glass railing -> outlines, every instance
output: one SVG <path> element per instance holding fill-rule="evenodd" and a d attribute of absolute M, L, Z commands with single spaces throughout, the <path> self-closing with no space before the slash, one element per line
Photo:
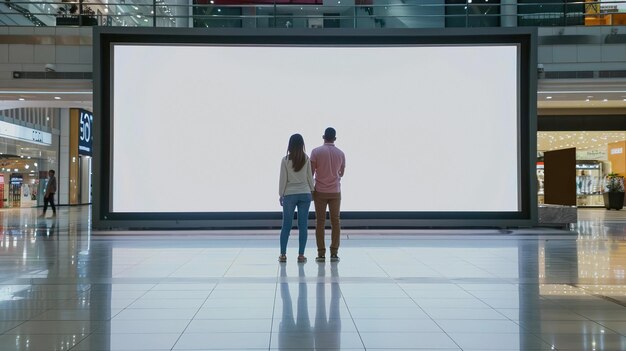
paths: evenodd
<path fill-rule="evenodd" d="M 419 2 L 408 0 L 343 0 L 191 0 L 136 0 L 111 2 L 61 1 L 19 1 L 5 0 L 0 3 L 0 25 L 9 26 L 97 26 L 160 27 L 207 27 L 211 28 L 228 27 L 259 28 L 415 28 L 529 26 L 567 26 L 626 25 L 626 1 L 538 1 L 530 2 L 520 0 L 513 4 L 495 4 L 486 0 L 449 1 L 445 4 Z"/>

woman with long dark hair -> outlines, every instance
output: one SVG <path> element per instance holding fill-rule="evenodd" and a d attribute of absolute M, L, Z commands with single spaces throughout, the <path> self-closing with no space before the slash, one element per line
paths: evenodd
<path fill-rule="evenodd" d="M 279 201 L 283 209 L 283 219 L 280 237 L 280 251 L 279 262 L 286 262 L 286 250 L 295 211 L 297 207 L 298 216 L 299 242 L 299 255 L 297 260 L 301 263 L 306 262 L 306 258 L 304 255 L 307 239 L 308 215 L 314 187 L 310 161 L 305 151 L 304 138 L 299 134 L 295 134 L 290 137 L 287 150 L 287 155 L 281 159 L 281 164 L 279 186 Z"/>

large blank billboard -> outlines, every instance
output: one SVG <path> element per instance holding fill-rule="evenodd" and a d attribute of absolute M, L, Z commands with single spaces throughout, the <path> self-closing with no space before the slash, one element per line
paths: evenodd
<path fill-rule="evenodd" d="M 136 35 L 126 40 L 113 37 L 102 51 L 103 115 L 104 160 L 101 164 L 106 201 L 100 203 L 107 217 L 130 220 L 146 218 L 181 219 L 219 219 L 220 213 L 231 219 L 279 219 L 281 209 L 278 203 L 278 175 L 290 135 L 300 133 L 304 137 L 308 153 L 323 143 L 322 134 L 329 125 L 337 130 L 336 146 L 346 153 L 346 171 L 341 183 L 343 218 L 395 218 L 447 218 L 452 219 L 505 218 L 522 219 L 528 216 L 529 93 L 528 48 L 519 40 L 464 40 L 464 36 L 434 40 L 396 40 L 386 44 L 384 36 L 370 41 L 344 39 L 308 41 L 296 36 L 249 40 L 234 37 L 229 40 L 189 36 L 182 40 Z"/>

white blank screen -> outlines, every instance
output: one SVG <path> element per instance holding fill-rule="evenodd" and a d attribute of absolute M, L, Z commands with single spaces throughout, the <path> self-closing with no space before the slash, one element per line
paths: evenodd
<path fill-rule="evenodd" d="M 112 169 L 111 212 L 250 212 L 281 211 L 278 201 L 278 180 L 281 157 L 285 156 L 288 139 L 295 132 L 303 135 L 308 153 L 321 144 L 324 129 L 330 125 L 337 130 L 336 145 L 346 153 L 346 171 L 341 183 L 342 211 L 485 211 L 520 211 L 518 112 L 518 49 L 516 45 L 484 46 L 340 47 L 115 45 L 113 52 Z"/>

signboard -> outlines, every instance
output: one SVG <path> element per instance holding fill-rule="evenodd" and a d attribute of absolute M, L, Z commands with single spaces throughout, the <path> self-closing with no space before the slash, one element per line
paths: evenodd
<path fill-rule="evenodd" d="M 622 13 L 626 12 L 626 2 L 625 4 L 623 0 L 604 0 L 600 2 L 600 12 L 603 13 Z"/>
<path fill-rule="evenodd" d="M 0 121 L 0 136 L 16 140 L 24 141 L 40 145 L 44 145 L 48 146 L 52 144 L 52 134 L 47 132 L 42 131 L 2 121 Z"/>
<path fill-rule="evenodd" d="M 79 136 L 78 150 L 80 155 L 92 156 L 93 132 L 93 113 L 85 110 L 79 110 L 79 129 L 78 138 Z"/>
<path fill-rule="evenodd" d="M 577 160 L 607 160 L 608 158 L 607 149 L 605 148 L 596 148 L 598 149 L 577 150 L 576 155 Z"/>
<path fill-rule="evenodd" d="M 23 177 L 21 174 L 13 173 L 10 176 L 10 183 L 13 185 L 21 185 L 23 181 Z"/>

